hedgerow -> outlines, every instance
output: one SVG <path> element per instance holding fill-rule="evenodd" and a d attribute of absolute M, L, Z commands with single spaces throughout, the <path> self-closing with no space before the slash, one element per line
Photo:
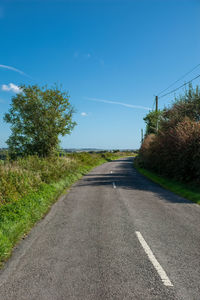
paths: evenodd
<path fill-rule="evenodd" d="M 140 166 L 158 173 L 159 174 L 184 182 L 194 182 L 199 184 L 200 180 L 200 93 L 198 89 L 194 90 L 190 87 L 189 91 L 183 96 L 176 100 L 170 108 L 164 110 L 162 119 L 159 125 L 160 127 L 157 134 L 147 135 L 140 149 L 137 161 Z"/>

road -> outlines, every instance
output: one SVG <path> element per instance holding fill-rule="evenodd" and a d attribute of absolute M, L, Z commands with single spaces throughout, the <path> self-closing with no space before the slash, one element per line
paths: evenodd
<path fill-rule="evenodd" d="M 93 300 L 106 299 L 137 299 L 141 300 L 150 299 L 169 299 L 200 300 L 200 206 L 181 198 L 151 182 L 138 173 L 133 167 L 133 158 L 126 158 L 104 164 L 94 169 L 74 185 L 66 195 L 62 196 L 47 215 L 16 248 L 11 258 L 0 273 L 0 300 L 62 300 L 89 299 Z"/>

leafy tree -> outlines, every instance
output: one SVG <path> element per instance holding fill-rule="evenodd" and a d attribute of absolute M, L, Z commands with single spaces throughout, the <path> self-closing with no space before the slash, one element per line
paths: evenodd
<path fill-rule="evenodd" d="M 168 131 L 170 127 L 171 128 L 175 128 L 179 122 L 181 122 L 186 118 L 190 119 L 191 121 L 198 122 L 200 121 L 200 93 L 198 85 L 195 89 L 190 84 L 189 89 L 182 95 L 178 97 L 180 98 L 175 98 L 175 100 L 173 104 L 170 108 L 164 110 L 161 126 L 163 131 Z"/>
<path fill-rule="evenodd" d="M 145 121 L 146 125 L 146 136 L 150 134 L 156 134 L 160 126 L 160 121 L 162 117 L 163 111 L 159 110 L 156 112 L 157 111 L 152 111 L 147 114 L 143 119 Z"/>
<path fill-rule="evenodd" d="M 198 86 L 194 89 L 190 84 L 188 90 L 182 95 L 176 98 L 171 107 L 167 108 L 163 110 L 149 112 L 145 117 L 144 120 L 146 124 L 146 135 L 151 134 L 156 134 L 160 130 L 167 132 L 171 128 L 175 128 L 178 123 L 183 121 L 186 118 L 190 119 L 191 121 L 198 122 L 200 121 L 200 91 Z"/>
<path fill-rule="evenodd" d="M 20 85 L 21 92 L 16 95 L 12 98 L 12 103 L 9 112 L 5 114 L 4 119 L 6 122 L 11 124 L 12 133 L 7 142 L 10 153 L 14 158 L 17 155 L 31 155 L 36 154 L 43 157 L 48 156 L 56 150 L 59 144 L 59 135 L 63 136 L 67 134 L 70 134 L 76 123 L 72 121 L 73 109 L 69 102 L 69 97 L 67 93 L 59 90 L 57 86 L 50 88 L 44 87 L 40 88 L 38 85 L 30 86 Z"/>

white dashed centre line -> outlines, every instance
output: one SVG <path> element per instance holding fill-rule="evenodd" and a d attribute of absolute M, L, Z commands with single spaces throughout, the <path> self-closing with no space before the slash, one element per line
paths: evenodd
<path fill-rule="evenodd" d="M 161 278 L 162 281 L 165 286 L 170 286 L 172 287 L 173 285 L 168 277 L 166 273 L 162 267 L 157 260 L 152 251 L 144 239 L 142 235 L 139 231 L 136 231 L 136 236 L 137 234 L 138 239 L 142 246 L 149 259 L 155 268 L 157 272 Z"/>

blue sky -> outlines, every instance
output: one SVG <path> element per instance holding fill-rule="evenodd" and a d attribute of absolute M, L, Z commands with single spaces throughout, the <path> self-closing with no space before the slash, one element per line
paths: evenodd
<path fill-rule="evenodd" d="M 61 147 L 66 148 L 75 148 L 89 147 L 113 149 L 120 148 L 138 148 L 140 144 L 140 134 L 141 128 L 145 128 L 143 118 L 148 112 L 148 108 L 152 108 L 155 95 L 200 62 L 200 0 L 70 0 L 30 0 L 26 1 L 10 0 L 0 1 L 0 35 L 1 39 L 0 52 L 0 147 L 4 147 L 10 132 L 9 125 L 3 122 L 3 115 L 8 111 L 12 96 L 17 92 L 17 86 L 21 84 L 35 84 L 51 86 L 55 83 L 62 84 L 64 90 L 68 91 L 70 95 L 70 101 L 77 111 L 73 118 L 78 124 L 71 135 L 61 139 Z M 183 80 L 177 83 L 175 87 L 200 74 L 200 68 L 197 68 Z M 173 95 L 160 99 L 159 106 L 169 105 L 173 99 Z"/>

